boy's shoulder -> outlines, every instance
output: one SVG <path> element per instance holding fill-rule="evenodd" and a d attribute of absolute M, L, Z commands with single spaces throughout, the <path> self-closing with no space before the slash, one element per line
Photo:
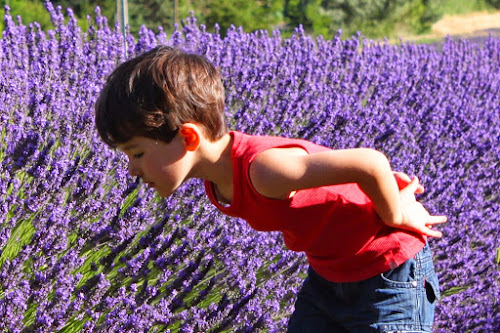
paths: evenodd
<path fill-rule="evenodd" d="M 304 139 L 290 138 L 281 136 L 263 135 L 254 135 L 237 131 L 231 131 L 234 141 L 233 144 L 233 156 L 243 156 L 254 155 L 266 150 L 276 148 L 301 148 L 309 153 L 313 153 L 332 149 Z"/>

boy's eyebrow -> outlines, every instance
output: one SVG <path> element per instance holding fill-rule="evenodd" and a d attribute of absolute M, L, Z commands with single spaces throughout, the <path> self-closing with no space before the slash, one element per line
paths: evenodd
<path fill-rule="evenodd" d="M 137 147 L 137 144 L 131 143 L 127 144 L 126 145 L 121 147 L 120 149 L 123 151 L 127 151 L 136 147 Z"/>

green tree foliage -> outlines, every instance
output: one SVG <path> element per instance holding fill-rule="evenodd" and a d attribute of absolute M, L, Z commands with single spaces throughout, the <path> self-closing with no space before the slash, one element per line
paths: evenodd
<path fill-rule="evenodd" d="M 500 0 L 487 0 L 487 3 L 491 5 L 493 7 L 497 9 L 500 9 Z"/>
<path fill-rule="evenodd" d="M 438 20 L 441 14 L 439 3 L 443 0 L 286 0 L 284 10 L 289 26 L 293 27 L 301 23 L 306 30 L 316 35 L 321 34 L 327 36 L 335 34 L 337 30 L 342 29 L 346 37 L 359 30 L 369 37 L 391 36 L 397 29 L 414 33 L 422 33 L 429 29 L 432 23 Z"/>
<path fill-rule="evenodd" d="M 177 0 L 177 15 L 174 12 L 174 0 L 135 0 L 129 2 L 129 22 L 132 31 L 138 31 L 143 24 L 150 29 L 155 29 L 160 25 L 167 31 L 171 31 L 174 27 L 174 18 L 176 15 L 180 24 L 183 19 L 188 17 L 192 11 L 198 22 L 206 25 L 208 31 L 214 31 L 216 23 L 219 25 L 221 34 L 224 35 L 231 25 L 240 26 L 244 27 L 245 31 L 252 31 L 260 29 L 272 29 L 284 21 L 282 11 L 283 5 L 281 0 L 263 0 L 259 1 L 237 0 L 230 1 L 222 0 Z"/>
<path fill-rule="evenodd" d="M 283 14 L 286 19 L 289 26 L 291 27 L 295 27 L 301 24 L 304 28 L 309 29 L 312 27 L 312 21 L 314 21 L 314 17 L 311 16 L 315 13 L 310 11 L 307 14 L 306 9 L 310 6 L 308 5 L 315 6 L 312 4 L 310 4 L 311 0 L 284 0 L 283 9 Z"/>
<path fill-rule="evenodd" d="M 71 8 L 74 12 L 77 17 L 84 18 L 88 15 L 93 14 L 96 6 L 100 6 L 101 14 L 111 19 L 113 18 L 116 8 L 116 0 L 51 0 L 55 7 L 59 5 L 65 8 Z"/>
<path fill-rule="evenodd" d="M 187 17 L 190 13 L 196 9 L 197 14 L 196 17 L 203 17 L 205 8 L 209 0 L 177 0 L 177 8 L 174 4 L 174 0 L 130 0 L 128 3 L 129 23 L 132 31 L 137 32 L 140 28 L 143 25 L 150 29 L 155 30 L 160 26 L 167 31 L 173 30 L 175 24 L 180 22 L 179 20 Z"/>
<path fill-rule="evenodd" d="M 136 0 L 128 2 L 129 24 L 132 32 L 137 32 L 143 24 L 150 29 L 155 30 L 160 26 L 161 26 L 168 31 L 173 29 L 174 25 L 174 0 L 168 0 L 160 1 L 158 0 Z"/>
<path fill-rule="evenodd" d="M 117 0 L 48 0 L 55 6 L 53 7 L 60 6 L 66 13 L 67 8 L 71 8 L 78 19 L 78 23 L 85 31 L 88 27 L 87 15 L 94 16 L 94 12 L 97 5 L 101 10 L 101 14 L 107 17 L 112 22 L 114 22 L 115 4 Z M 47 30 L 53 28 L 49 15 L 44 5 L 47 0 L 0 0 L 0 4 L 3 10 L 4 6 L 7 5 L 11 8 L 11 13 L 13 16 L 20 15 L 25 24 L 33 22 L 37 22 L 41 25 L 42 29 Z M 3 30 L 3 19 L 0 25 L 1 30 Z"/>
<path fill-rule="evenodd" d="M 281 1 L 266 0 L 262 1 L 234 0 L 232 1 L 220 0 L 211 0 L 207 5 L 207 10 L 204 19 L 207 28 L 211 29 L 217 22 L 223 35 L 231 25 L 240 26 L 244 27 L 244 31 L 266 30 L 270 30 L 276 27 L 283 22 L 283 5 Z"/>
<path fill-rule="evenodd" d="M 175 17 L 179 24 L 193 12 L 199 23 L 206 25 L 208 31 L 214 31 L 215 24 L 220 25 L 220 33 L 224 36 L 230 25 L 241 26 L 248 32 L 262 29 L 271 30 L 279 28 L 285 38 L 291 35 L 295 27 L 302 25 L 306 32 L 315 35 L 321 34 L 328 38 L 335 34 L 339 29 L 343 29 L 343 36 L 347 38 L 357 31 L 361 31 L 366 36 L 374 38 L 423 33 L 428 31 L 433 23 L 437 21 L 445 11 L 470 11 L 500 8 L 500 0 L 480 0 L 476 1 L 462 0 L 250 0 L 176 0 L 177 7 L 174 7 L 174 0 L 128 0 L 129 23 L 132 33 L 136 34 L 142 25 L 154 30 L 161 26 L 168 33 L 174 29 Z M 87 15 L 94 16 L 95 7 L 100 6 L 101 14 L 107 17 L 111 25 L 115 22 L 116 0 L 49 0 L 56 6 L 60 5 L 63 9 L 72 8 L 83 30 L 88 29 Z M 21 15 L 25 23 L 38 21 L 44 30 L 52 27 L 48 14 L 44 7 L 44 0 L 0 0 L 2 7 L 7 3 L 11 8 L 11 12 L 14 16 Z M 0 27 L 3 28 L 3 20 Z"/>
<path fill-rule="evenodd" d="M 50 0 L 54 6 L 61 6 L 65 11 L 67 8 L 71 8 L 78 19 L 79 26 L 84 30 L 87 30 L 88 24 L 87 15 L 94 16 L 96 7 L 99 7 L 102 15 L 107 17 L 109 22 L 112 24 L 115 22 L 116 0 Z"/>
<path fill-rule="evenodd" d="M 4 27 L 3 16 L 4 12 L 4 8 L 7 4 L 10 8 L 10 12 L 13 17 L 21 16 L 23 23 L 27 24 L 35 21 L 39 23 L 43 29 L 48 29 L 53 27 L 51 23 L 50 17 L 45 9 L 43 0 L 0 0 L 2 19 L 0 22 L 0 29 L 2 32 Z"/>

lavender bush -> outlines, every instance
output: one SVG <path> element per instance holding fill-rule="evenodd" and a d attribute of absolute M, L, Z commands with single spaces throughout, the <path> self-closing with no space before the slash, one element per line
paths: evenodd
<path fill-rule="evenodd" d="M 373 147 L 388 155 L 395 169 L 419 176 L 427 191 L 421 198 L 430 211 L 449 216 L 442 239 L 432 241 L 443 297 L 437 308 L 436 332 L 492 332 L 500 330 L 499 222 L 500 132 L 500 39 L 491 37 L 482 46 L 447 39 L 440 49 L 424 45 L 390 45 L 356 36 L 341 41 L 340 34 L 331 38 L 310 38 L 299 28 L 289 40 L 263 32 L 247 33 L 233 27 L 224 38 L 208 32 L 191 17 L 173 35 L 142 29 L 137 40 L 129 34 L 125 41 L 117 27 L 110 27 L 98 9 L 88 31 L 81 31 L 70 9 L 66 16 L 47 3 L 55 29 L 44 33 L 36 23 L 25 25 L 6 11 L 5 28 L 0 44 L 0 164 L 0 331 L 15 332 L 283 332 L 306 269 L 304 256 L 285 250 L 279 234 L 253 232 L 242 220 L 225 218 L 209 204 L 198 181 L 183 185 L 175 195 L 165 201 L 128 176 L 124 158 L 101 143 L 93 126 L 93 104 L 106 77 L 118 63 L 162 43 L 207 55 L 221 70 L 227 92 L 227 115 L 231 128 L 257 134 L 269 134 L 306 138 L 334 148 Z"/>

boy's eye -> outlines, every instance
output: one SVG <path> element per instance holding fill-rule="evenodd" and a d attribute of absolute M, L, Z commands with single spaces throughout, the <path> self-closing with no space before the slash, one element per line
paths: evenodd
<path fill-rule="evenodd" d="M 143 153 L 136 153 L 138 154 L 133 154 L 134 159 L 135 158 L 139 158 L 143 156 L 145 154 Z"/>

